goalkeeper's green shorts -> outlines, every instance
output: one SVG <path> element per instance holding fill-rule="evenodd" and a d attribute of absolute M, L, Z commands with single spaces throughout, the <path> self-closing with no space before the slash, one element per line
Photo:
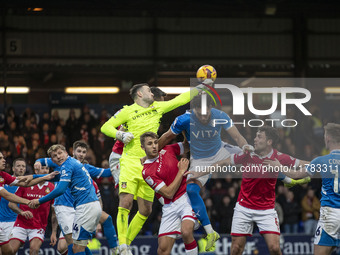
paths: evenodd
<path fill-rule="evenodd" d="M 133 194 L 135 201 L 139 197 L 143 199 L 148 201 L 153 202 L 154 198 L 154 190 L 143 180 L 142 173 L 143 167 L 140 161 L 140 158 L 125 157 L 120 158 L 120 165 L 119 188 L 119 193 L 126 193 Z"/>

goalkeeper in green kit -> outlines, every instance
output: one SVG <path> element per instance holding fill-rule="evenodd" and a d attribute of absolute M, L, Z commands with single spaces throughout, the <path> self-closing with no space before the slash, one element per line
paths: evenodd
<path fill-rule="evenodd" d="M 142 176 L 142 171 L 143 167 L 139 159 L 145 156 L 145 154 L 141 147 L 140 140 L 140 135 L 149 131 L 157 133 L 160 123 L 161 116 L 166 113 L 189 102 L 192 98 L 198 94 L 203 85 L 200 85 L 190 91 L 184 93 L 169 101 L 154 101 L 153 95 L 147 83 L 134 85 L 130 90 L 130 95 L 134 101 L 134 104 L 124 107 L 119 113 L 108 120 L 101 128 L 101 132 L 109 136 L 121 141 L 125 144 L 120 162 L 121 170 L 119 180 L 119 203 L 117 219 L 117 226 L 119 243 L 120 245 L 119 250 L 121 255 L 132 255 L 129 246 L 141 229 L 144 223 L 152 211 L 152 205 L 154 197 L 154 192 L 144 180 Z M 133 199 L 137 199 L 138 211 L 128 226 L 128 216 L 133 204 Z M 119 131 L 115 129 L 124 123 L 128 132 Z"/>

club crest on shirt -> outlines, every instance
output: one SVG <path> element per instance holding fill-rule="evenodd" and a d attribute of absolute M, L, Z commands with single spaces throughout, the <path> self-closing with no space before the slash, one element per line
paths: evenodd
<path fill-rule="evenodd" d="M 121 187 L 123 189 L 125 189 L 127 186 L 127 182 L 122 182 Z"/>
<path fill-rule="evenodd" d="M 153 179 L 149 176 L 145 179 L 145 180 L 151 187 L 154 183 Z"/>
<path fill-rule="evenodd" d="M 4 183 L 5 182 L 4 178 L 0 177 L 0 183 Z"/>
<path fill-rule="evenodd" d="M 45 190 L 46 195 L 47 194 L 51 192 L 49 187 L 48 186 Z"/>

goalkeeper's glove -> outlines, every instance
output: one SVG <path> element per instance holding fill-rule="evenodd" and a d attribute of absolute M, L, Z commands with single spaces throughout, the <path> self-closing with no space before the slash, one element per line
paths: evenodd
<path fill-rule="evenodd" d="M 202 83 L 197 86 L 196 87 L 196 88 L 201 89 L 207 88 L 205 85 L 213 86 L 214 81 L 211 79 L 205 79 Z"/>
<path fill-rule="evenodd" d="M 128 144 L 134 137 L 132 133 L 120 131 L 117 131 L 116 135 L 116 139 L 124 143 L 124 144 Z"/>
<path fill-rule="evenodd" d="M 291 178 L 291 182 L 289 183 L 284 183 L 284 186 L 288 188 L 290 188 L 296 185 L 302 185 L 310 182 L 311 180 L 311 179 L 309 176 L 301 179 L 296 180 L 292 179 Z"/>

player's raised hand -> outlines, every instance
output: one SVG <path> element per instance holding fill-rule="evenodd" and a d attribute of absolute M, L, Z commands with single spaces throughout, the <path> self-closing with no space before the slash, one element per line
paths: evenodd
<path fill-rule="evenodd" d="M 184 176 L 184 174 L 187 170 L 189 165 L 189 160 L 185 158 L 181 158 L 179 162 L 178 161 L 178 166 L 179 172 L 181 172 Z"/>
<path fill-rule="evenodd" d="M 40 162 L 36 161 L 34 164 L 34 169 L 37 170 L 41 170 L 42 164 Z"/>
<path fill-rule="evenodd" d="M 19 176 L 15 178 L 19 181 L 17 182 L 20 182 L 29 183 L 32 179 L 33 181 L 33 175 L 28 175 L 24 176 Z"/>
<path fill-rule="evenodd" d="M 242 146 L 242 149 L 244 153 L 250 152 L 248 153 L 253 152 L 255 151 L 253 150 L 255 150 L 253 146 L 248 144 L 246 144 Z"/>
<path fill-rule="evenodd" d="M 51 172 L 50 174 L 46 175 L 42 178 L 44 178 L 44 180 L 48 181 L 53 179 L 56 175 L 60 174 L 60 172 L 56 171 Z"/>
<path fill-rule="evenodd" d="M 39 207 L 40 203 L 39 204 L 39 199 L 35 199 L 31 200 L 28 204 L 29 207 L 33 209 L 35 209 Z"/>
<path fill-rule="evenodd" d="M 28 211 L 22 211 L 21 210 L 20 215 L 26 218 L 26 219 L 30 219 L 34 217 L 33 216 L 32 212 Z"/>
<path fill-rule="evenodd" d="M 120 131 L 117 131 L 116 135 L 116 139 L 117 139 L 123 142 L 124 144 L 128 144 L 134 137 L 132 133 Z"/>

